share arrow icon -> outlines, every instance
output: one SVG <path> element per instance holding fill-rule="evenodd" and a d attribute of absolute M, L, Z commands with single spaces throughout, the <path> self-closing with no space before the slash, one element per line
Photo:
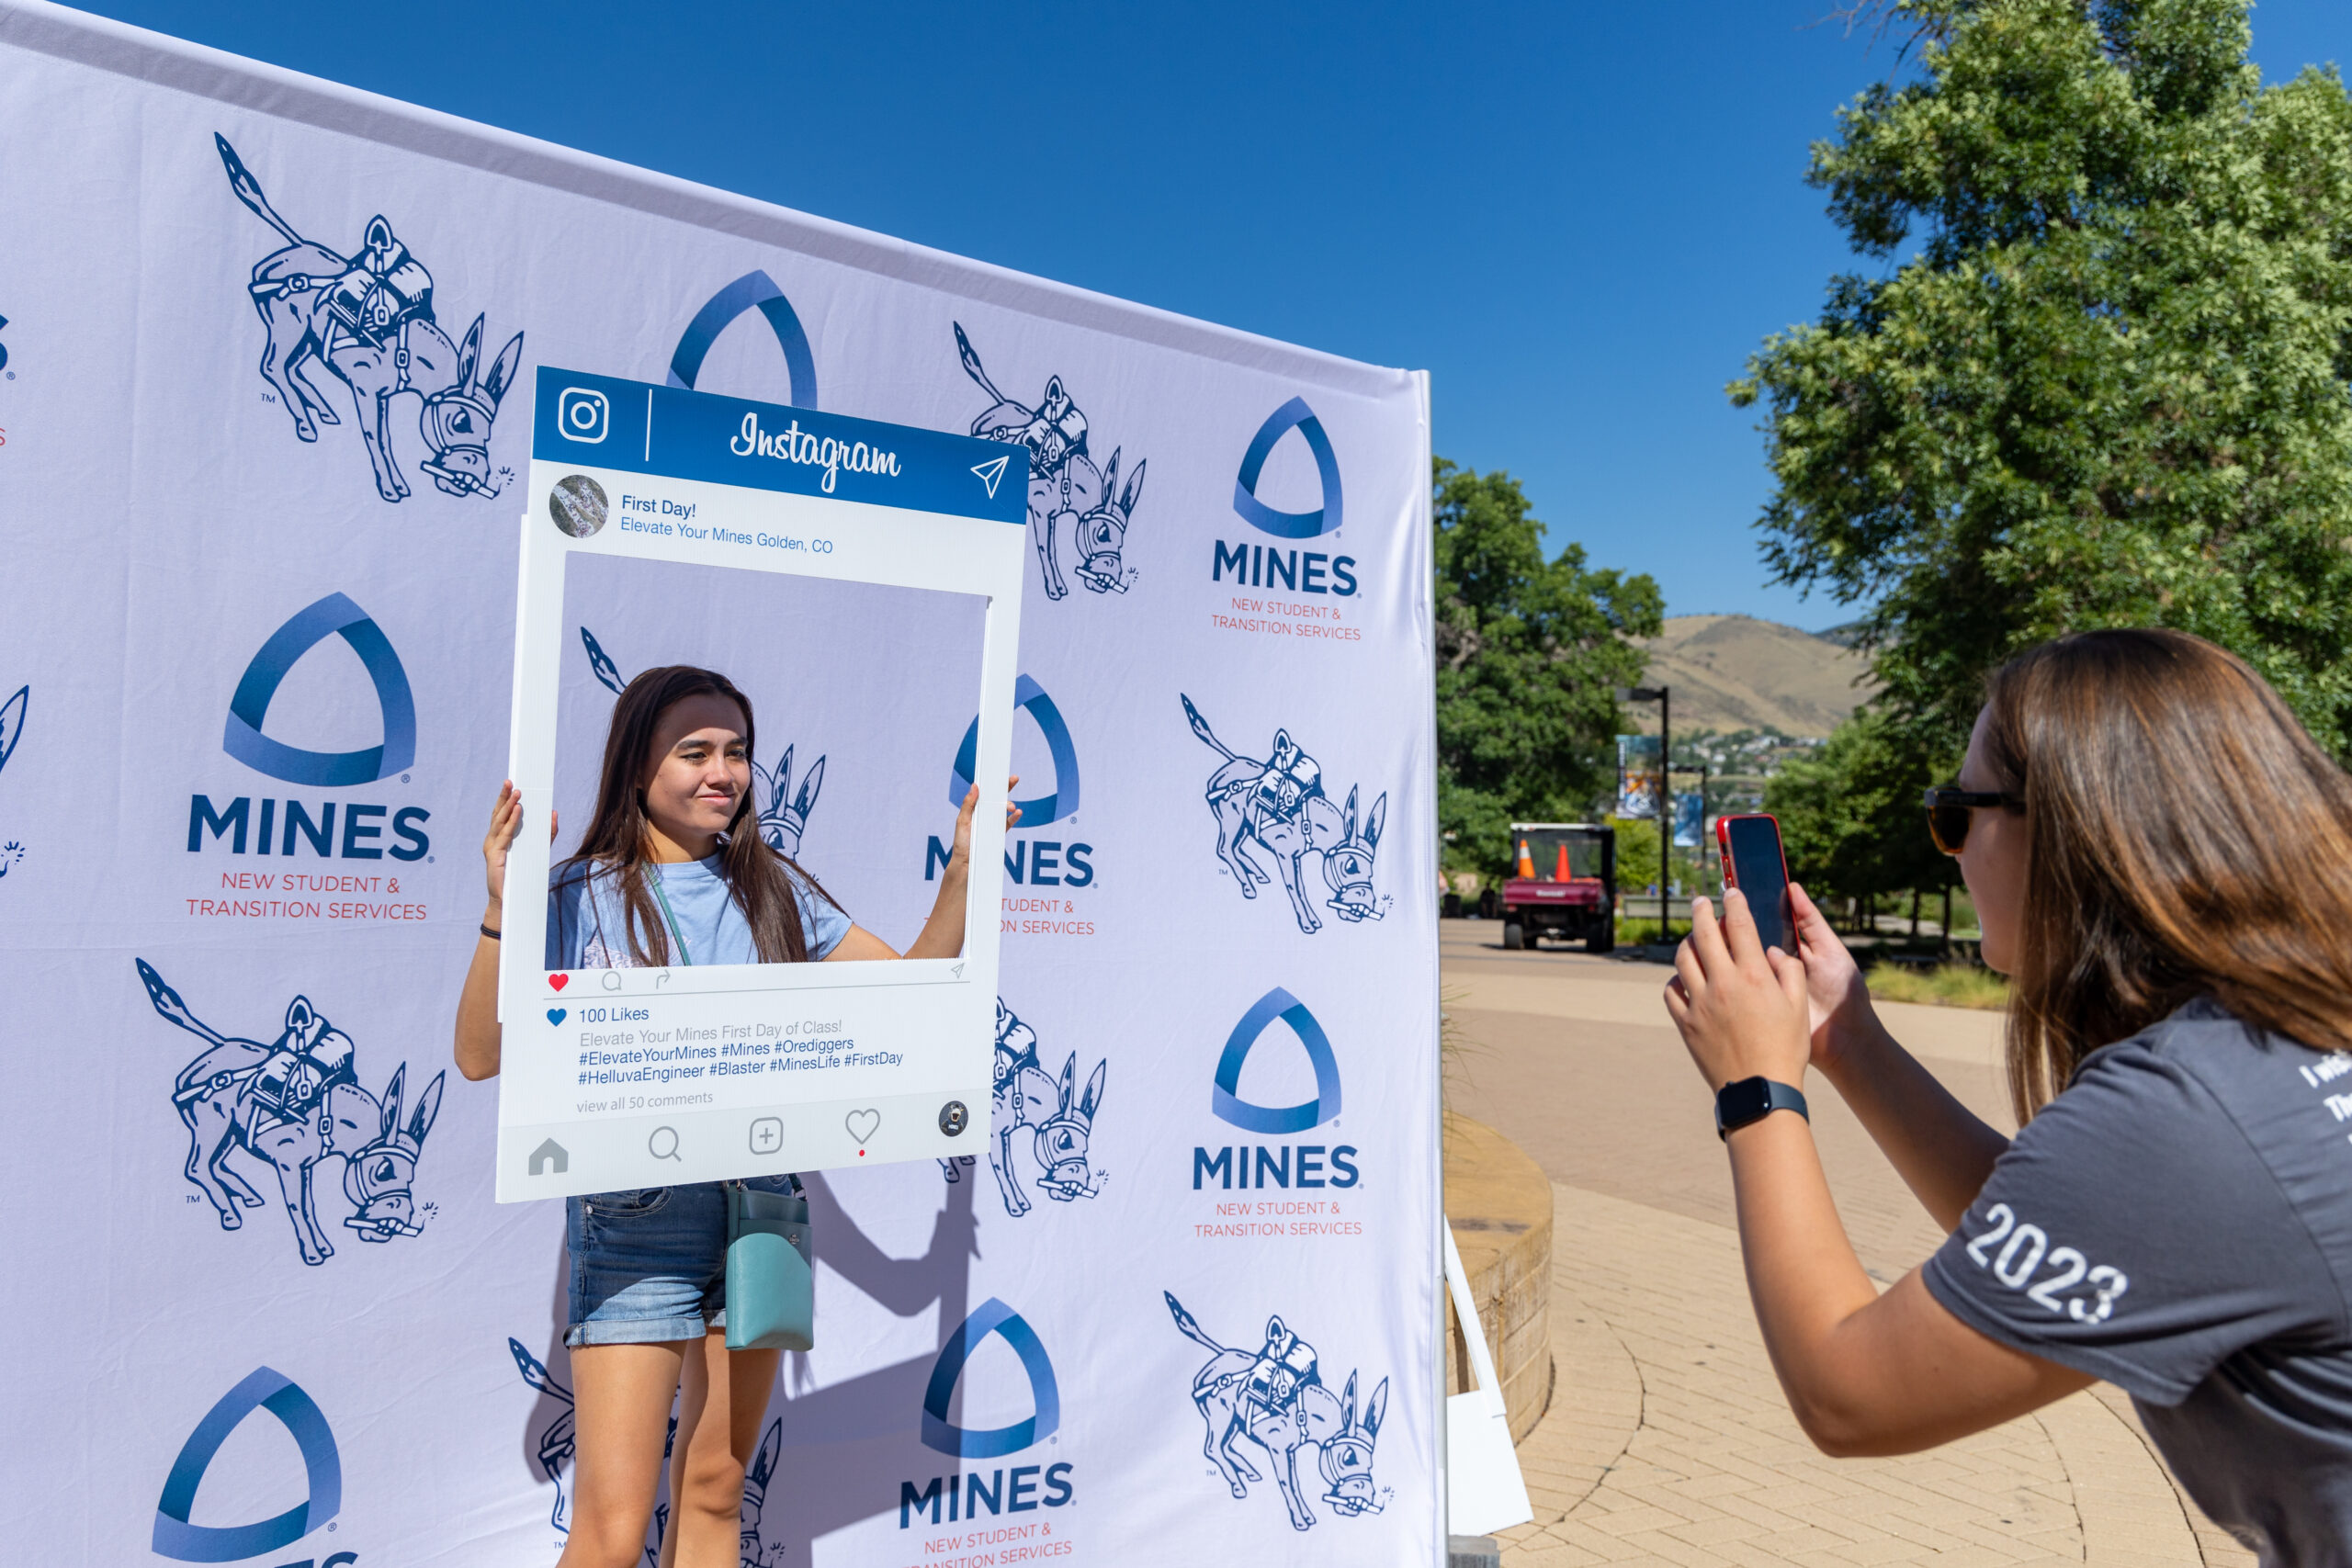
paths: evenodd
<path fill-rule="evenodd" d="M 981 479 L 989 499 L 993 500 L 1009 462 L 1009 456 L 1001 456 L 983 464 L 974 466 L 970 471 Z"/>
<path fill-rule="evenodd" d="M 961 962 L 952 966 L 951 973 L 956 977 L 960 979 L 965 966 Z"/>

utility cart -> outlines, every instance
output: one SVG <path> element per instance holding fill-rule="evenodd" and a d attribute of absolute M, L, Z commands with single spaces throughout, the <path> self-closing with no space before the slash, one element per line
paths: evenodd
<path fill-rule="evenodd" d="M 1582 940 L 1588 952 L 1598 953 L 1613 950 L 1616 892 L 1615 830 L 1608 825 L 1582 823 L 1512 823 L 1517 874 L 1503 885 L 1500 899 L 1504 948 L 1515 950 L 1534 946 L 1544 938 L 1563 942 Z"/>

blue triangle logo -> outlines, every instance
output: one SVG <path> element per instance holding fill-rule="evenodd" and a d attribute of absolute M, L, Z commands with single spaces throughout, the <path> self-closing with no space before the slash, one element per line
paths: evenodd
<path fill-rule="evenodd" d="M 340 1507 L 342 1481 L 338 1450 L 324 1416 L 307 1393 L 282 1374 L 262 1366 L 238 1383 L 208 1412 L 186 1441 L 168 1474 L 156 1510 L 152 1542 L 154 1553 L 180 1562 L 204 1563 L 234 1562 L 272 1552 L 295 1541 L 334 1517 Z M 212 1460 L 235 1428 L 258 1408 L 275 1416 L 294 1438 L 306 1469 L 306 1502 L 272 1517 L 239 1527 L 198 1526 L 189 1522 L 198 1487 Z"/>
<path fill-rule="evenodd" d="M 409 769 L 416 750 L 416 715 L 412 689 L 399 658 L 376 623 L 347 596 L 334 592 L 300 611 L 271 635 L 245 670 L 232 695 L 222 747 L 232 757 L 267 776 L 300 785 L 324 788 L 368 784 Z M 384 728 L 381 746 L 350 752 L 329 753 L 289 747 L 262 734 L 266 711 L 287 674 L 310 649 L 332 635 L 339 635 L 360 658 L 374 685 Z"/>
<path fill-rule="evenodd" d="M 1235 1026 L 1220 1056 L 1214 1081 L 1211 1110 L 1217 1118 L 1246 1131 L 1274 1136 L 1304 1132 L 1339 1116 L 1341 1107 L 1341 1083 L 1329 1039 L 1308 1008 L 1279 986 L 1257 1001 Z M 1290 1107 L 1263 1107 L 1238 1098 L 1239 1077 L 1246 1060 L 1268 1027 L 1278 1019 L 1287 1024 L 1304 1047 L 1315 1072 L 1317 1091 L 1314 1100 Z"/>
<path fill-rule="evenodd" d="M 1020 829 L 1029 830 L 1071 817 L 1079 810 L 1080 780 L 1078 761 L 1069 728 L 1052 699 L 1034 679 L 1024 673 L 1017 678 L 1014 694 L 1016 709 L 1026 709 L 1038 725 L 1053 760 L 1056 787 L 1052 794 L 1013 803 L 1021 808 Z M 978 716 L 968 727 L 956 757 L 948 790 L 949 803 L 960 809 L 967 792 L 972 787 L 977 767 Z"/>
<path fill-rule="evenodd" d="M 788 299 L 765 272 L 756 269 L 723 288 L 703 305 L 682 334 L 671 359 L 666 384 L 674 389 L 694 389 L 708 350 L 724 329 L 747 310 L 758 309 L 776 339 L 786 364 L 790 405 L 813 409 L 818 406 L 817 378 L 808 337 Z"/>
<path fill-rule="evenodd" d="M 1058 1390 L 1054 1370 L 1038 1337 L 1025 1320 L 1001 1301 L 992 1297 L 977 1308 L 956 1329 L 940 1353 L 925 1392 L 920 1440 L 927 1447 L 948 1455 L 974 1459 L 999 1457 L 1019 1451 L 1045 1439 L 1059 1427 Z M 997 1334 L 1016 1352 L 1030 1382 L 1035 1415 L 1009 1427 L 974 1431 L 956 1426 L 948 1420 L 950 1402 L 970 1352 L 989 1334 Z"/>
<path fill-rule="evenodd" d="M 1310 538 L 1338 530 L 1342 525 L 1342 490 L 1339 467 L 1332 445 L 1319 420 L 1302 398 L 1294 397 L 1268 417 L 1248 447 L 1237 479 L 1233 505 L 1237 513 L 1253 526 L 1268 534 L 1285 538 Z M 1254 491 L 1265 463 L 1281 438 L 1295 427 L 1306 442 L 1317 464 L 1323 504 L 1312 513 L 1291 513 L 1276 510 L 1260 502 Z"/>

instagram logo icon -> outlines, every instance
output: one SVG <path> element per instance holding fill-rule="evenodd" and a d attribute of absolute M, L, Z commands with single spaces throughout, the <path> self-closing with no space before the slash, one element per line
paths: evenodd
<path fill-rule="evenodd" d="M 567 440 L 586 444 L 602 443 L 609 431 L 609 403 L 605 394 L 598 390 L 575 387 L 566 389 L 560 394 L 558 422 L 560 432 Z"/>

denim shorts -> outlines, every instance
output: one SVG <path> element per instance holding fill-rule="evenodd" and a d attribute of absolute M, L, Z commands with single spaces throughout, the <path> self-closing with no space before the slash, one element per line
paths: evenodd
<path fill-rule="evenodd" d="M 570 1264 L 568 1347 L 697 1340 L 724 1325 L 727 1211 L 724 1182 L 613 1191 L 567 1200 L 567 1237 Z M 786 1175 L 748 1179 L 743 1184 L 754 1191 L 788 1192 L 797 1190 L 797 1177 Z"/>

